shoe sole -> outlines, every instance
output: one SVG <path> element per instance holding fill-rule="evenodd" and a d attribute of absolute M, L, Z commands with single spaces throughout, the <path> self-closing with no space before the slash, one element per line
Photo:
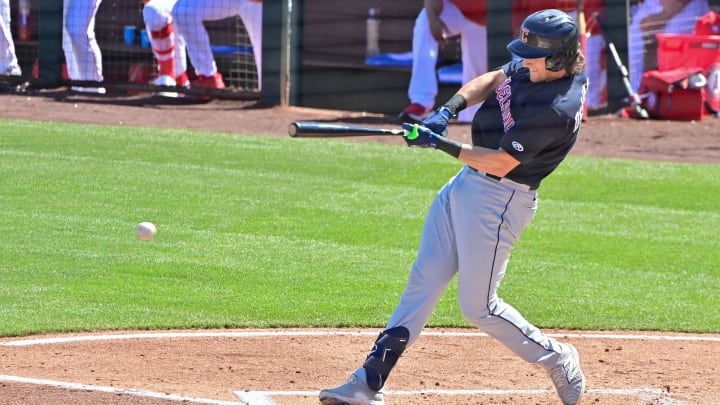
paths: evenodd
<path fill-rule="evenodd" d="M 319 400 L 322 405 L 352 405 L 357 404 L 380 405 L 384 405 L 384 401 L 378 401 L 362 402 L 352 401 L 342 398 L 338 398 L 329 394 L 324 394 L 320 393 Z"/>
<path fill-rule="evenodd" d="M 157 92 L 152 94 L 159 97 L 170 98 L 178 98 L 182 95 L 180 93 L 174 92 Z"/>
<path fill-rule="evenodd" d="M 335 398 L 326 396 L 320 396 L 319 400 L 321 404 L 326 405 L 351 405 L 349 402 Z"/>
<path fill-rule="evenodd" d="M 99 88 L 91 87 L 93 88 L 83 87 L 74 86 L 70 88 L 72 92 L 85 94 L 92 95 L 104 95 L 106 94 L 106 90 L 107 89 L 98 87 Z"/>

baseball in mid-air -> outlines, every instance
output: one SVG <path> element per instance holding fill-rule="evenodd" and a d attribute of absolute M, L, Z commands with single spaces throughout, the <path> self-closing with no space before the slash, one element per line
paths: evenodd
<path fill-rule="evenodd" d="M 148 241 L 153 239 L 157 232 L 157 228 L 153 223 L 149 222 L 142 222 L 138 224 L 136 229 L 137 237 L 142 240 Z"/>

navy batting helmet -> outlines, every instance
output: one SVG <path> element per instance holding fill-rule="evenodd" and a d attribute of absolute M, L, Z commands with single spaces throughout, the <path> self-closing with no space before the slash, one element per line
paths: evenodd
<path fill-rule="evenodd" d="M 578 54 L 580 45 L 579 31 L 575 20 L 563 11 L 555 9 L 548 9 L 533 13 L 524 20 L 521 27 L 519 37 L 507 45 L 507 49 L 513 54 L 519 57 L 529 59 L 546 57 L 546 68 L 551 71 L 559 71 L 566 67 L 573 62 Z"/>

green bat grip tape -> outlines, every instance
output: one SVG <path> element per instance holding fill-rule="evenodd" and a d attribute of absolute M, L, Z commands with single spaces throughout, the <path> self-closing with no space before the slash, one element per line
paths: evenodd
<path fill-rule="evenodd" d="M 416 139 L 419 136 L 418 131 L 418 124 L 414 124 L 413 126 L 413 130 L 411 132 L 406 134 L 407 139 L 412 140 Z"/>

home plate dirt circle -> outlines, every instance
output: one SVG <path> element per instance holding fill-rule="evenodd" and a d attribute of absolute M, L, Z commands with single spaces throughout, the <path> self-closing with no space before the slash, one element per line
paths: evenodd
<path fill-rule="evenodd" d="M 363 329 L 290 329 L 264 330 L 240 329 L 235 330 L 133 331 L 34 336 L 0 339 L 0 388 L 2 403 L 16 404 L 164 404 L 177 403 L 279 405 L 284 404 L 316 404 L 319 389 L 340 385 L 364 359 L 379 331 Z M 717 378 L 720 367 L 720 335 L 666 334 L 643 332 L 606 332 L 546 331 L 553 336 L 577 346 L 588 383 L 583 403 L 614 404 L 713 404 L 720 402 L 720 388 Z M 386 404 L 554 404 L 559 403 L 549 378 L 540 367 L 525 363 L 493 339 L 473 329 L 428 329 L 403 356 L 386 387 Z"/>

